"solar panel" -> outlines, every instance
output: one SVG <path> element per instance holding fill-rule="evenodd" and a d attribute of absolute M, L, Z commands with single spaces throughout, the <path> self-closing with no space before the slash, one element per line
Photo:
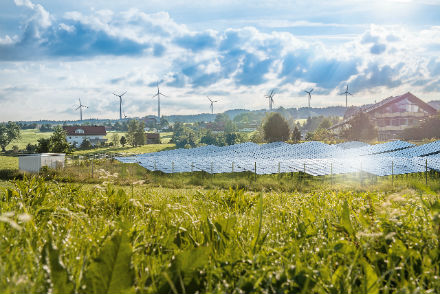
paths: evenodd
<path fill-rule="evenodd" d="M 217 173 L 240 172 L 250 171 L 259 174 L 270 174 L 290 172 L 303 172 L 315 176 L 364 172 L 380 176 L 421 172 L 425 171 L 427 165 L 428 169 L 440 170 L 440 141 L 433 142 L 419 146 L 403 141 L 395 141 L 373 145 L 366 145 L 361 142 L 348 142 L 344 145 L 339 144 L 331 145 L 320 142 L 311 141 L 298 144 L 289 144 L 282 142 L 278 142 L 260 145 L 251 142 L 222 147 L 210 145 L 191 149 L 178 149 L 127 157 L 118 157 L 117 160 L 126 163 L 137 163 L 149 170 L 167 173 L 174 173 L 202 171 L 213 174 Z"/>

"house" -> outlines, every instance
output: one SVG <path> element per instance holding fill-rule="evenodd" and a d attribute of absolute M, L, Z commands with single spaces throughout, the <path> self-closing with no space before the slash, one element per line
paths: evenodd
<path fill-rule="evenodd" d="M 65 160 L 65 153 L 42 153 L 40 154 L 35 154 L 19 155 L 19 170 L 22 171 L 32 173 L 38 173 L 44 165 L 50 168 L 63 168 Z"/>
<path fill-rule="evenodd" d="M 63 126 L 63 128 L 67 134 L 66 138 L 68 143 L 79 147 L 84 140 L 89 140 L 92 146 L 100 145 L 108 140 L 105 138 L 106 134 L 106 130 L 104 126 Z"/>
<path fill-rule="evenodd" d="M 343 129 L 347 127 L 355 115 L 360 112 L 367 114 L 373 125 L 377 128 L 378 134 L 378 138 L 380 141 L 399 138 L 402 132 L 407 128 L 414 127 L 427 118 L 437 113 L 437 110 L 433 107 L 412 94 L 411 92 L 398 96 L 392 96 L 383 100 L 378 103 L 367 105 L 361 107 L 348 109 L 343 121 L 329 128 L 336 133 L 340 133 Z"/>
<path fill-rule="evenodd" d="M 146 143 L 149 144 L 160 144 L 160 134 L 158 133 L 146 133 Z"/>

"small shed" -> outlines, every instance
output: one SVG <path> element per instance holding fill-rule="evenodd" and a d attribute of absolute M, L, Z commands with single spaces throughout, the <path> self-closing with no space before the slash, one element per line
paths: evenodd
<path fill-rule="evenodd" d="M 36 173 L 40 171 L 43 166 L 46 166 L 50 168 L 57 168 L 64 167 L 65 157 L 65 153 L 40 153 L 42 154 L 37 154 L 19 155 L 19 170 L 25 172 Z"/>
<path fill-rule="evenodd" d="M 158 133 L 146 133 L 146 143 L 149 144 L 160 144 L 160 134 Z"/>

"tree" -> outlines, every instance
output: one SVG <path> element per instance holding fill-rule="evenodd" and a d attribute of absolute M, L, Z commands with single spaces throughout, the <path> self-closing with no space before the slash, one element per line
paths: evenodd
<path fill-rule="evenodd" d="M 40 131 L 41 132 L 51 132 L 53 130 L 51 125 L 49 124 L 43 124 L 42 126 L 41 124 Z"/>
<path fill-rule="evenodd" d="M 86 150 L 87 150 L 92 148 L 92 144 L 91 143 L 88 139 L 84 139 L 81 143 L 79 147 L 79 149 Z"/>
<path fill-rule="evenodd" d="M 50 148 L 50 139 L 48 138 L 41 138 L 37 140 L 38 144 L 36 150 L 37 153 L 45 153 L 49 152 Z"/>
<path fill-rule="evenodd" d="M 6 146 L 12 141 L 16 139 L 20 138 L 20 129 L 18 125 L 16 123 L 12 122 L 8 122 L 7 124 L 0 124 L 0 148 L 1 146 L 3 152 L 5 152 Z"/>
<path fill-rule="evenodd" d="M 139 121 L 138 120 L 137 125 L 135 132 L 135 137 L 136 145 L 138 146 L 145 145 L 146 141 L 145 128 L 145 124 L 143 121 Z"/>
<path fill-rule="evenodd" d="M 224 136 L 221 134 L 215 134 L 210 130 L 208 130 L 200 139 L 200 143 L 210 145 L 220 146 L 224 146 L 225 144 Z"/>
<path fill-rule="evenodd" d="M 145 126 L 143 121 L 139 121 L 134 119 L 129 121 L 128 126 L 128 131 L 126 136 L 128 144 L 132 145 L 134 147 L 138 146 L 146 144 L 145 143 L 145 132 L 144 130 Z"/>
<path fill-rule="evenodd" d="M 287 123 L 282 116 L 278 113 L 271 113 L 267 115 L 263 124 L 264 139 L 268 142 L 284 141 L 288 140 L 290 132 L 289 127 Z"/>
<path fill-rule="evenodd" d="M 371 140 L 377 137 L 377 131 L 370 121 L 367 114 L 360 112 L 354 116 L 349 123 L 349 127 L 342 132 L 343 137 L 349 140 Z"/>
<path fill-rule="evenodd" d="M 118 134 L 116 133 L 112 135 L 111 138 L 111 142 L 112 142 L 114 147 L 118 147 L 119 143 L 120 143 L 120 139 Z"/>
<path fill-rule="evenodd" d="M 225 140 L 227 145 L 232 145 L 240 143 L 243 141 L 243 137 L 238 133 L 226 133 L 225 136 Z"/>
<path fill-rule="evenodd" d="M 28 143 L 26 147 L 26 151 L 30 153 L 35 153 L 37 149 L 38 146 L 30 143 Z"/>
<path fill-rule="evenodd" d="M 197 137 L 195 132 L 189 128 L 184 126 L 182 123 L 178 122 L 174 124 L 173 131 L 173 135 L 171 141 L 171 142 L 175 143 L 177 148 L 186 148 L 195 147 L 196 145 Z"/>
<path fill-rule="evenodd" d="M 160 125 L 159 125 L 162 130 L 167 128 L 169 127 L 169 123 L 167 119 L 165 119 L 162 115 L 162 118 L 160 120 Z"/>
<path fill-rule="evenodd" d="M 52 135 L 49 139 L 50 139 L 50 152 L 59 153 L 65 153 L 69 152 L 69 144 L 66 139 L 66 133 L 62 127 L 60 126 L 56 126 Z"/>
<path fill-rule="evenodd" d="M 121 144 L 123 148 L 127 142 L 126 138 L 124 137 L 126 136 L 121 136 L 120 140 L 120 144 Z"/>
<path fill-rule="evenodd" d="M 299 126 L 295 126 L 292 133 L 292 140 L 294 143 L 298 143 L 301 139 L 301 132 L 298 127 Z"/>

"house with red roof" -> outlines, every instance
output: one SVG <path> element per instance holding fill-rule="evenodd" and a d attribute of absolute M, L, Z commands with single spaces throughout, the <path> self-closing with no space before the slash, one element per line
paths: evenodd
<path fill-rule="evenodd" d="M 378 134 L 378 140 L 382 141 L 399 138 L 403 131 L 408 128 L 417 126 L 427 118 L 437 113 L 436 109 L 411 93 L 409 92 L 399 96 L 392 96 L 383 100 L 378 103 L 367 105 L 360 107 L 353 107 L 348 109 L 343 121 L 329 128 L 337 133 L 339 133 L 345 128 L 349 126 L 351 120 L 360 112 L 367 114 L 370 120 L 377 130 Z"/>
<path fill-rule="evenodd" d="M 63 126 L 63 128 L 66 133 L 66 138 L 68 143 L 75 146 L 79 147 L 84 140 L 89 140 L 92 146 L 98 146 L 107 141 L 105 138 L 106 134 L 106 130 L 104 126 Z"/>

